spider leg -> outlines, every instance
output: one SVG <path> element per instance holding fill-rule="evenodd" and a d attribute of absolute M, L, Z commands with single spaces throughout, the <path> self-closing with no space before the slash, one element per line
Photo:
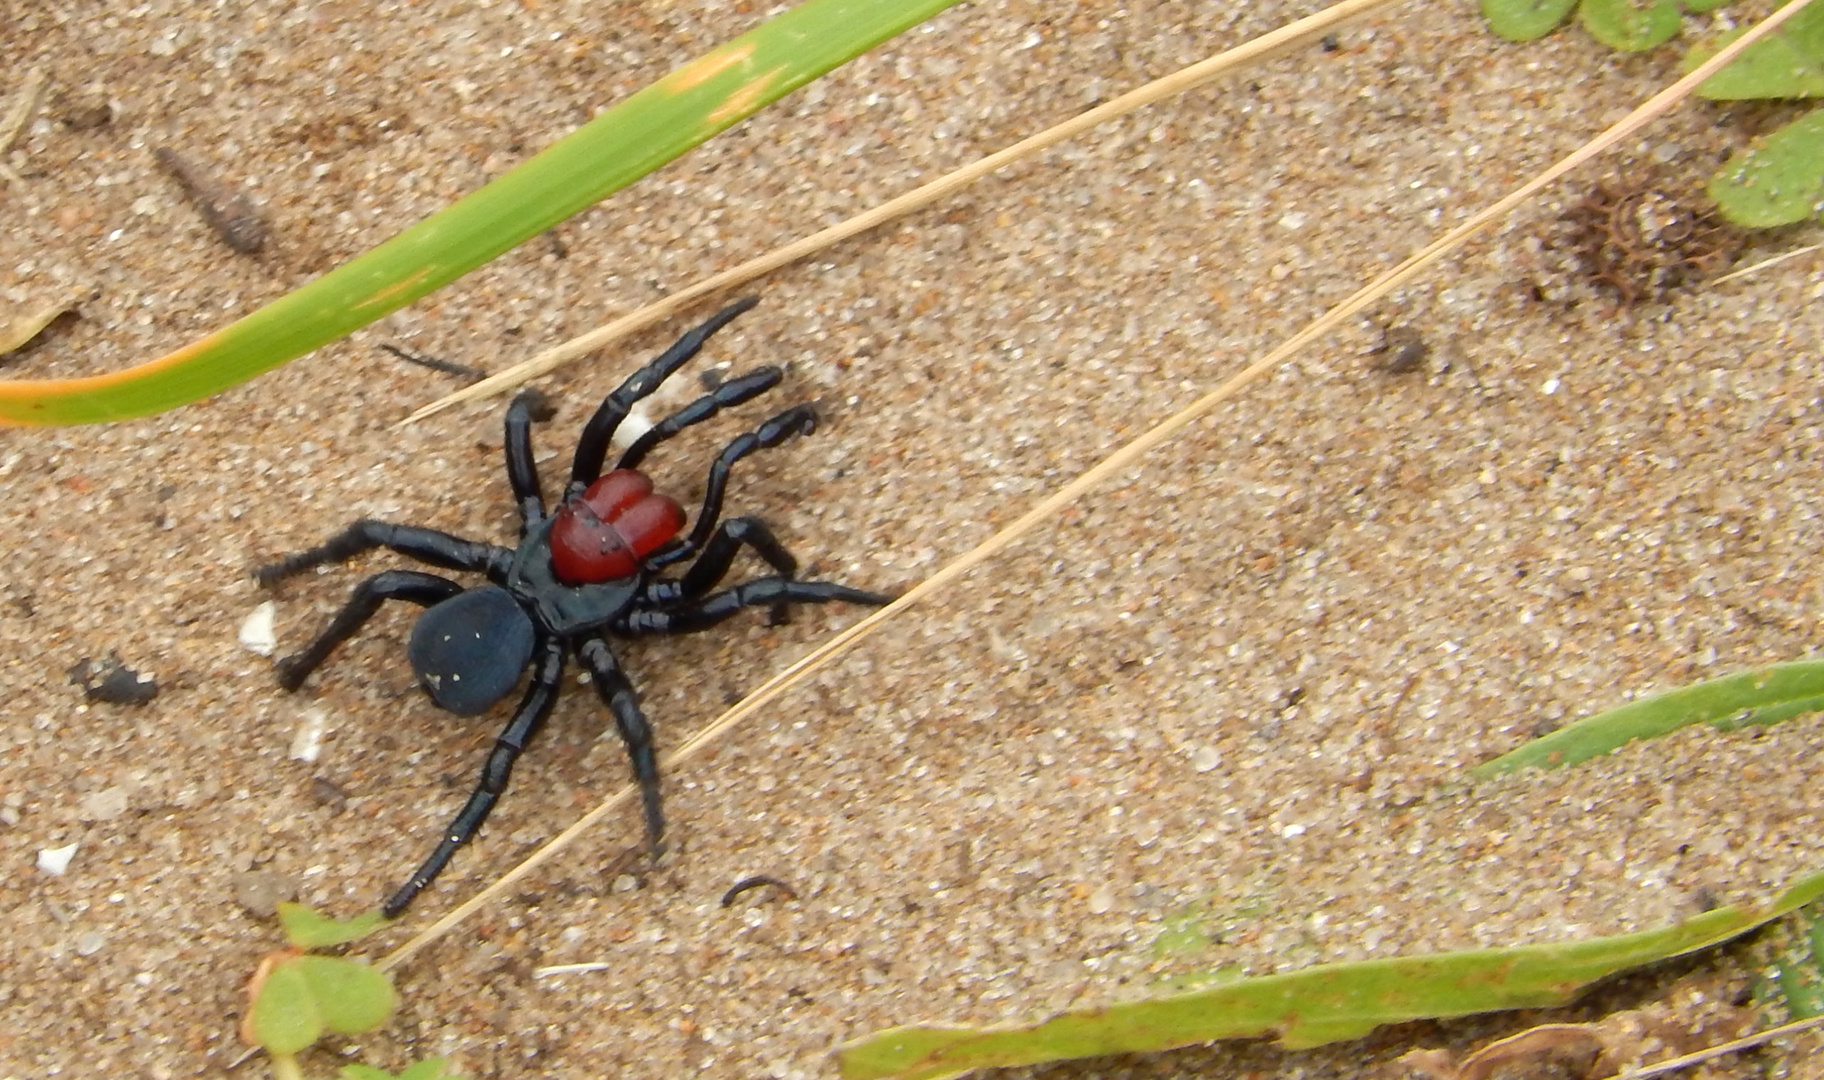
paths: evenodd
<path fill-rule="evenodd" d="M 565 501 L 574 498 L 599 477 L 611 438 L 634 404 L 652 393 L 661 383 L 698 352 L 709 337 L 735 318 L 757 304 L 757 297 L 747 297 L 729 305 L 683 336 L 662 354 L 630 376 L 602 402 L 585 426 L 577 446 L 570 481 L 564 493 Z"/>
<path fill-rule="evenodd" d="M 544 507 L 530 437 L 532 421 L 549 419 L 554 411 L 548 400 L 538 390 L 528 389 L 520 392 L 511 403 L 506 413 L 504 445 L 506 469 L 511 489 L 520 513 L 522 537 L 544 518 Z"/>
<path fill-rule="evenodd" d="M 761 518 L 745 516 L 726 520 L 719 524 L 697 559 L 679 580 L 658 579 L 650 582 L 641 593 L 645 606 L 666 606 L 703 596 L 723 580 L 742 545 L 748 546 L 777 572 L 776 576 L 787 579 L 795 577 L 798 561 L 776 538 L 767 524 Z M 784 606 L 780 604 L 768 619 L 775 624 L 786 622 Z"/>
<path fill-rule="evenodd" d="M 892 597 L 826 581 L 799 581 L 778 577 L 765 577 L 720 590 L 691 603 L 668 610 L 634 610 L 617 619 L 610 628 L 615 632 L 627 636 L 671 635 L 701 631 L 719 624 L 746 607 L 762 606 L 775 608 L 792 603 L 825 603 L 837 601 L 875 606 L 890 603 Z"/>
<path fill-rule="evenodd" d="M 503 576 L 514 554 L 511 550 L 487 543 L 467 540 L 436 530 L 362 518 L 320 545 L 285 557 L 256 569 L 252 574 L 260 583 L 268 585 L 307 569 L 327 563 L 346 561 L 373 548 L 384 546 L 398 553 L 441 568 L 486 573 L 493 579 Z"/>
<path fill-rule="evenodd" d="M 546 638 L 539 642 L 539 653 L 533 662 L 533 675 L 519 705 L 484 764 L 477 786 L 445 831 L 434 851 L 386 902 L 381 911 L 389 918 L 397 917 L 447 865 L 458 848 L 472 839 L 489 815 L 505 789 L 516 760 L 549 715 L 560 691 L 565 647 L 560 639 Z"/>
<path fill-rule="evenodd" d="M 709 471 L 703 504 L 690 535 L 681 544 L 662 550 L 646 560 L 647 569 L 657 569 L 685 559 L 704 547 L 716 531 L 730 473 L 735 463 L 757 450 L 775 447 L 794 435 L 808 435 L 816 429 L 817 420 L 816 411 L 809 404 L 800 404 L 784 411 L 761 424 L 756 430 L 739 436 L 722 450 Z M 789 577 L 793 569 L 769 558 L 774 566 Z"/>
<path fill-rule="evenodd" d="M 617 468 L 625 469 L 636 468 L 653 447 L 688 427 L 712 418 L 722 409 L 748 401 L 778 384 L 784 376 L 778 367 L 767 365 L 723 383 L 710 392 L 659 422 L 633 442 L 618 461 Z"/>
<path fill-rule="evenodd" d="M 346 604 L 323 631 L 305 648 L 276 662 L 280 686 L 294 692 L 337 646 L 355 634 L 387 600 L 402 600 L 428 607 L 464 591 L 460 584 L 428 573 L 405 570 L 389 570 L 366 579 L 356 586 Z"/>
<path fill-rule="evenodd" d="M 590 670 L 593 684 L 613 716 L 641 790 L 648 843 L 655 855 L 662 851 L 661 839 L 665 828 L 659 784 L 659 776 L 650 725 L 640 707 L 631 684 L 608 645 L 597 636 L 583 640 L 576 654 Z"/>

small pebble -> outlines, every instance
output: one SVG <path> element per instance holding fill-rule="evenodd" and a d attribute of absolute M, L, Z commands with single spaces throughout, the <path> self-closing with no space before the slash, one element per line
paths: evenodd
<path fill-rule="evenodd" d="M 16 826 L 21 820 L 25 797 L 22 792 L 15 790 L 6 793 L 0 800 L 0 822 L 8 826 Z"/>
<path fill-rule="evenodd" d="M 104 934 L 98 931 L 88 931 L 79 936 L 75 945 L 75 952 L 80 956 L 86 957 L 95 955 L 103 948 L 106 939 Z"/>
<path fill-rule="evenodd" d="M 93 88 L 64 94 L 53 101 L 51 110 L 54 117 L 72 130 L 84 131 L 97 129 L 105 126 L 113 120 L 115 113 L 114 106 L 101 90 Z"/>
<path fill-rule="evenodd" d="M 279 904 L 296 898 L 298 894 L 298 882 L 289 875 L 267 870 L 249 870 L 237 874 L 232 878 L 234 899 L 248 913 L 259 918 L 269 918 L 275 915 Z"/>
<path fill-rule="evenodd" d="M 80 800 L 78 810 L 80 820 L 91 822 L 110 821 L 123 816 L 129 808 L 129 793 L 125 787 L 115 786 L 85 796 Z"/>
<path fill-rule="evenodd" d="M 1192 755 L 1191 762 L 1193 769 L 1200 773 L 1206 773 L 1215 769 L 1220 763 L 1220 754 L 1213 747 L 1204 746 L 1197 749 Z"/>
<path fill-rule="evenodd" d="M 64 847 L 48 849 L 41 849 L 37 852 L 36 863 L 38 869 L 54 876 L 62 876 L 67 870 L 80 845 L 75 842 Z"/>
<path fill-rule="evenodd" d="M 1087 903 L 1091 914 L 1104 914 L 1112 910 L 1114 903 L 1114 895 L 1110 887 L 1104 886 L 1095 890 L 1089 897 Z"/>
<path fill-rule="evenodd" d="M 100 660 L 85 658 L 66 670 L 71 682 L 82 687 L 88 700 L 120 705 L 144 705 L 156 698 L 158 691 L 155 679 L 149 675 L 143 675 L 124 665 L 117 654 L 112 653 Z"/>
<path fill-rule="evenodd" d="M 270 656 L 276 651 L 277 643 L 275 627 L 276 615 L 276 602 L 264 600 L 243 621 L 239 629 L 239 642 L 245 648 L 261 656 Z"/>
<path fill-rule="evenodd" d="M 323 777 L 315 777 L 312 781 L 311 795 L 317 805 L 327 807 L 334 813 L 339 813 L 347 808 L 347 794 L 335 783 Z"/>
<path fill-rule="evenodd" d="M 320 755 L 323 738 L 329 726 L 329 711 L 319 706 L 309 708 L 304 711 L 301 722 L 294 732 L 289 755 L 291 759 L 308 763 L 315 763 Z"/>

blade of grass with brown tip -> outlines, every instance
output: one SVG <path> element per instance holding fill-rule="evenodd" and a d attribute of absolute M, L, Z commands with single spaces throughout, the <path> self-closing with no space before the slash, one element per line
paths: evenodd
<path fill-rule="evenodd" d="M 1647 931 L 1573 941 L 1320 965 L 1290 972 L 1232 981 L 1212 988 L 1069 1011 L 1038 1022 L 991 1028 L 927 1025 L 891 1029 L 851 1043 L 838 1050 L 844 1080 L 940 1080 L 977 1069 L 1046 1063 L 1108 1054 L 1159 1051 L 1230 1038 L 1274 1037 L 1291 1050 L 1360 1037 L 1382 1024 L 1566 1003 L 1597 979 L 1716 945 L 1750 931 L 1824 896 L 1824 874 L 1812 874 L 1764 905 L 1732 905 Z"/>
<path fill-rule="evenodd" d="M 41 425 L 96 423 L 149 415 L 208 397 L 333 341 L 420 298 L 640 178 L 804 84 L 958 2 L 954 0 L 809 0 L 679 68 L 508 173 L 380 246 L 213 334 L 166 356 L 122 371 L 77 378 L 0 382 L 0 422 Z"/>

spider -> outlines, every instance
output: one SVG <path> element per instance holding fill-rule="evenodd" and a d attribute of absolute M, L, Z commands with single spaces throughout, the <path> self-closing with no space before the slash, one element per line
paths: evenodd
<path fill-rule="evenodd" d="M 430 855 L 382 907 L 389 919 L 401 913 L 478 831 L 506 788 L 513 765 L 549 714 L 558 696 L 566 655 L 579 658 L 615 721 L 641 790 L 647 843 L 658 852 L 665 827 L 651 729 L 606 636 L 633 638 L 704 631 L 747 607 L 767 607 L 772 623 L 783 622 L 791 603 L 885 604 L 891 597 L 832 582 L 796 580 L 797 562 L 760 518 L 719 519 L 729 473 L 738 459 L 815 430 L 817 415 L 808 403 L 788 408 L 725 446 L 710 468 L 701 511 L 686 537 L 684 509 L 654 488 L 638 466 L 653 448 L 683 430 L 773 388 L 783 375 L 769 365 L 728 381 L 651 427 L 631 443 L 612 472 L 602 471 L 610 439 L 632 408 L 699 351 L 710 336 L 758 302 L 750 296 L 718 312 L 626 380 L 603 400 L 583 429 L 560 507 L 547 515 L 531 449 L 531 423 L 551 416 L 540 394 L 522 391 L 505 412 L 505 465 L 521 522 L 519 544 L 510 548 L 415 526 L 360 519 L 322 544 L 257 568 L 253 575 L 264 585 L 381 547 L 439 568 L 483 574 L 488 582 L 470 587 L 423 571 L 391 569 L 363 580 L 327 627 L 303 649 L 277 662 L 279 683 L 292 692 L 389 599 L 426 607 L 411 631 L 407 655 L 419 682 L 437 706 L 461 716 L 480 715 L 507 695 L 531 671 L 523 696 L 482 768 L 480 779 Z M 770 565 L 773 574 L 717 589 L 743 545 Z M 695 558 L 676 578 L 662 570 Z"/>

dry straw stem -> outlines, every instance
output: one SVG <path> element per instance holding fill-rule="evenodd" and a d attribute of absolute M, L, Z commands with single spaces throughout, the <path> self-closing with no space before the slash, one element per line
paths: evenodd
<path fill-rule="evenodd" d="M 839 633 L 756 689 L 665 758 L 661 767 L 670 772 L 751 715 L 835 659 L 884 624 L 934 594 L 1006 548 L 1094 488 L 1223 403 L 1341 323 L 1414 277 L 1562 176 L 1612 147 L 1670 110 L 1700 84 L 1812 1 L 1792 0 L 1699 67 L 1658 93 L 1590 142 L 1384 274 L 1199 399 L 1109 455 L 978 546 L 955 559 L 897 599 Z M 381 968 L 392 970 L 551 858 L 583 832 L 630 800 L 635 790 L 628 786 L 596 807 L 495 882 L 414 937 L 381 961 Z"/>
<path fill-rule="evenodd" d="M 1824 248 L 1824 244 L 1813 244 L 1780 254 L 1717 278 L 1710 282 L 1712 286 L 1720 285 L 1730 281 L 1746 277 L 1799 257 L 1806 255 Z"/>
<path fill-rule="evenodd" d="M 1823 1016 L 1793 1022 L 1638 1069 L 1615 1074 L 1605 1080 L 1643 1080 L 1663 1076 L 1735 1053 L 1755 1048 L 1776 1039 L 1797 1034 L 1824 1026 Z M 1804 3 L 1810 0 L 1799 0 Z"/>
<path fill-rule="evenodd" d="M 701 298 L 732 288 L 803 259 L 858 234 L 918 210 L 961 189 L 983 177 L 1102 124 L 1299 47 L 1396 0 L 1348 0 L 1141 87 L 845 221 L 724 271 L 418 409 L 401 423 L 409 424 L 458 404 L 499 394 L 672 316 Z"/>
<path fill-rule="evenodd" d="M 0 118 L 0 156 L 10 151 L 35 110 L 40 96 L 47 81 L 47 77 L 41 67 L 33 67 L 24 77 L 21 89 L 4 118 Z M 4 163 L 0 161 L 0 175 L 13 180 L 19 179 Z"/>

